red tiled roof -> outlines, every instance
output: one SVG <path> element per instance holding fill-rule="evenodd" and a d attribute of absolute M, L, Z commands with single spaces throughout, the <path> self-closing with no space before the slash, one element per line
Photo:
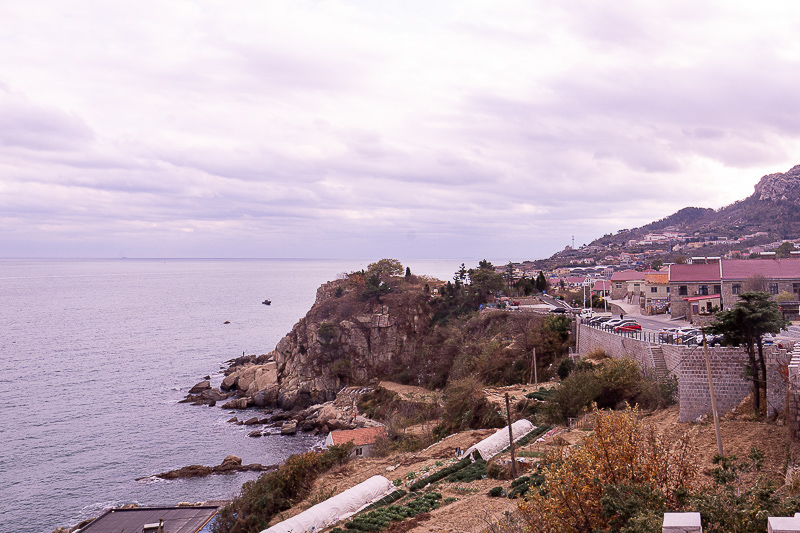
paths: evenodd
<path fill-rule="evenodd" d="M 385 426 L 378 426 L 376 427 L 369 427 L 351 430 L 340 430 L 331 432 L 331 437 L 334 445 L 338 445 L 353 441 L 355 446 L 359 446 L 369 444 L 374 444 L 379 437 L 386 435 Z"/>
<path fill-rule="evenodd" d="M 720 265 L 716 263 L 707 264 L 705 263 L 698 263 L 694 264 L 678 264 L 670 265 L 669 278 L 669 282 L 704 282 L 721 281 L 720 272 Z"/>
<path fill-rule="evenodd" d="M 646 273 L 645 278 L 646 283 L 655 284 L 665 284 L 669 282 L 669 274 L 666 272 L 659 272 L 655 273 Z"/>
<path fill-rule="evenodd" d="M 611 285 L 610 281 L 604 280 L 597 280 L 594 284 L 592 290 L 596 291 L 597 290 L 609 290 L 611 289 Z"/>
<path fill-rule="evenodd" d="M 614 272 L 611 278 L 611 281 L 621 281 L 640 280 L 644 280 L 645 274 L 644 272 L 640 272 L 633 270 L 626 270 L 624 271 Z"/>
<path fill-rule="evenodd" d="M 728 280 L 744 280 L 756 275 L 762 275 L 767 278 L 776 279 L 783 279 L 800 278 L 800 259 L 794 258 L 786 259 L 756 259 L 734 260 L 722 260 L 722 278 Z"/>
<path fill-rule="evenodd" d="M 572 276 L 567 278 L 567 282 L 570 283 L 581 283 L 585 282 L 587 278 L 585 277 Z"/>

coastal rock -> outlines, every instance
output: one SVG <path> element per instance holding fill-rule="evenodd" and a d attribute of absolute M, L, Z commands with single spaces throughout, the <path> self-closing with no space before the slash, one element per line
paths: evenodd
<path fill-rule="evenodd" d="M 259 418 L 257 417 L 252 417 L 244 422 L 244 425 L 249 426 L 254 425 L 259 423 Z"/>
<path fill-rule="evenodd" d="M 297 430 L 297 421 L 291 420 L 284 423 L 281 427 L 281 435 L 292 435 L 296 434 Z"/>
<path fill-rule="evenodd" d="M 179 469 L 166 472 L 157 475 L 157 477 L 164 479 L 172 479 L 180 478 L 201 477 L 209 475 L 214 471 L 211 467 L 200 465 L 190 465 Z"/>
<path fill-rule="evenodd" d="M 246 409 L 251 403 L 253 399 L 247 398 L 237 398 L 239 399 L 232 400 L 224 404 L 222 407 L 226 409 Z"/>
<path fill-rule="evenodd" d="M 200 382 L 195 385 L 189 390 L 189 394 L 197 394 L 202 392 L 211 388 L 210 381 L 206 380 Z"/>
<path fill-rule="evenodd" d="M 263 435 L 262 431 L 256 430 L 258 431 L 254 431 L 248 434 L 248 437 L 260 437 Z"/>
<path fill-rule="evenodd" d="M 195 477 L 202 477 L 214 474 L 224 474 L 243 471 L 264 471 L 277 469 L 276 465 L 267 466 L 257 463 L 243 465 L 241 458 L 234 455 L 228 455 L 220 465 L 213 467 L 198 465 L 190 465 L 179 469 L 161 473 L 156 475 L 155 477 L 166 479 L 186 478 Z"/>
<path fill-rule="evenodd" d="M 220 389 L 224 391 L 229 391 L 237 386 L 238 378 L 238 374 L 234 373 L 225 377 L 220 385 Z"/>

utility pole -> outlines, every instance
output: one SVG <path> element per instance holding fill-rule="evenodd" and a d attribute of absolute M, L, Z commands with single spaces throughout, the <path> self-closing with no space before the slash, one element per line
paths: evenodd
<path fill-rule="evenodd" d="M 507 414 L 509 437 L 510 446 L 511 462 L 511 468 L 512 476 L 515 480 L 517 476 L 516 468 L 514 442 L 512 429 L 511 425 L 512 425 L 510 409 L 510 404 L 509 397 L 508 393 L 505 393 L 505 401 L 507 410 Z"/>
<path fill-rule="evenodd" d="M 701 331 L 703 339 L 703 345 L 710 393 L 712 409 L 715 427 L 716 437 L 718 452 L 720 456 L 724 455 L 723 451 L 717 407 L 716 403 L 714 387 L 711 372 L 711 368 L 707 342 L 705 334 L 705 328 L 701 326 Z"/>

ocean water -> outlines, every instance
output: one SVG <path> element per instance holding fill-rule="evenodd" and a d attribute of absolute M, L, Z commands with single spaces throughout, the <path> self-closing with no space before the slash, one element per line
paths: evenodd
<path fill-rule="evenodd" d="M 141 505 L 172 505 L 178 502 L 233 497 L 245 481 L 257 477 L 257 472 L 183 480 L 135 481 L 141 477 L 192 464 L 217 465 L 230 453 L 242 457 L 244 463 L 273 464 L 322 442 L 320 438 L 303 435 L 248 438 L 250 429 L 226 423 L 233 413 L 218 407 L 193 406 L 177 403 L 193 385 L 209 374 L 218 386 L 224 361 L 242 355 L 268 353 L 313 304 L 317 287 L 341 273 L 365 268 L 367 261 L 322 260 L 0 260 L 0 473 L 0 531 L 50 533 L 55 527 L 72 525 L 111 506 L 135 502 Z M 461 262 L 452 260 L 407 261 L 413 272 L 450 279 Z M 261 305 L 265 297 L 273 300 L 270 306 Z"/>

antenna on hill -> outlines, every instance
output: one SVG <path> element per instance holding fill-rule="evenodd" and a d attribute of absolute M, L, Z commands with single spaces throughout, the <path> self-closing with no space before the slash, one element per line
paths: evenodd
<path fill-rule="evenodd" d="M 574 250 L 575 245 L 574 238 L 574 234 L 572 237 L 572 247 Z"/>

